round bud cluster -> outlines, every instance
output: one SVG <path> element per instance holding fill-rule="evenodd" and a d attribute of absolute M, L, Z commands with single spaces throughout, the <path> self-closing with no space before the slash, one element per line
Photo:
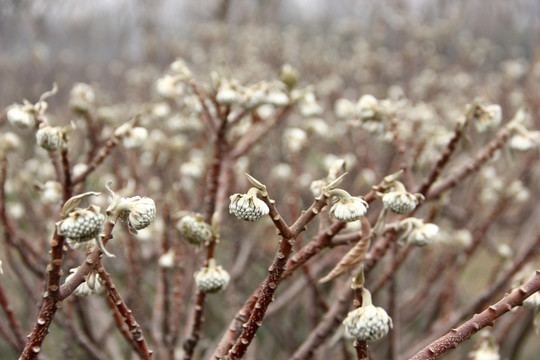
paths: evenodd
<path fill-rule="evenodd" d="M 100 276 L 95 271 L 91 271 L 86 277 L 86 281 L 82 283 L 74 290 L 73 294 L 77 296 L 89 296 L 94 294 L 98 294 L 102 293 L 104 289 L 102 280 Z M 73 278 L 78 268 L 69 269 L 71 274 L 67 276 L 65 282 L 67 282 L 72 278 Z"/>
<path fill-rule="evenodd" d="M 238 219 L 242 220 L 251 221 L 256 221 L 269 213 L 269 209 L 267 205 L 260 199 L 253 194 L 235 194 L 230 196 L 230 201 L 229 212 L 235 215 Z"/>
<path fill-rule="evenodd" d="M 383 308 L 374 306 L 371 301 L 371 295 L 368 290 L 364 288 L 362 294 L 362 306 L 348 313 L 348 315 L 343 322 L 345 329 L 345 335 L 351 338 L 357 339 L 361 341 L 374 341 L 386 336 L 393 326 L 392 320 Z"/>
<path fill-rule="evenodd" d="M 123 144 L 126 149 L 138 148 L 142 146 L 146 140 L 148 136 L 148 132 L 146 128 L 142 127 L 132 127 L 123 138 Z"/>
<path fill-rule="evenodd" d="M 385 208 L 386 208 L 397 214 L 407 214 L 414 210 L 418 204 L 418 198 L 414 194 L 406 192 L 398 191 L 393 191 L 383 195 L 382 200 Z"/>
<path fill-rule="evenodd" d="M 187 215 L 182 218 L 177 224 L 177 228 L 181 233 L 184 238 L 190 243 L 195 245 L 199 245 L 203 244 L 211 240 L 213 234 L 211 226 L 205 222 L 200 215 L 194 214 L 196 215 Z"/>
<path fill-rule="evenodd" d="M 496 104 L 485 106 L 479 106 L 476 108 L 475 119 L 475 127 L 478 132 L 485 132 L 486 130 L 493 129 L 499 126 L 501 122 L 502 118 L 502 112 L 500 106 Z"/>
<path fill-rule="evenodd" d="M 68 217 L 60 222 L 58 229 L 63 236 L 70 239 L 75 242 L 85 242 L 96 238 L 102 230 L 105 219 L 103 215 L 98 212 L 99 211 L 97 207 L 90 206 L 88 209 L 76 209 L 69 213 Z"/>
<path fill-rule="evenodd" d="M 127 218 L 129 227 L 132 231 L 136 232 L 138 230 L 144 229 L 154 221 L 156 214 L 156 208 L 155 203 L 151 198 L 145 197 L 136 196 L 131 198 L 126 199 L 126 201 L 130 202 L 129 210 L 129 214 Z"/>
<path fill-rule="evenodd" d="M 21 105 L 15 104 L 8 108 L 7 115 L 7 119 L 11 125 L 23 129 L 30 128 L 34 127 L 36 120 L 34 111 L 34 107 L 30 104 Z"/>
<path fill-rule="evenodd" d="M 215 293 L 225 289 L 228 284 L 230 280 L 230 275 L 220 266 L 216 266 L 215 259 L 211 258 L 209 262 L 208 266 L 202 268 L 194 274 L 196 284 L 201 291 L 205 293 Z"/>
<path fill-rule="evenodd" d="M 53 127 L 43 123 L 39 130 L 36 133 L 36 140 L 38 145 L 44 149 L 48 151 L 55 151 L 59 149 L 63 143 L 63 135 L 61 129 L 58 127 Z"/>
<path fill-rule="evenodd" d="M 436 224 L 428 223 L 412 230 L 407 238 L 409 243 L 413 245 L 419 246 L 423 246 L 427 245 L 431 243 L 436 239 L 439 229 L 439 228 Z"/>
<path fill-rule="evenodd" d="M 94 103 L 96 95 L 94 89 L 90 85 L 83 83 L 76 83 L 73 87 L 70 93 L 70 107 L 76 112 L 84 114 L 88 112 Z"/>
<path fill-rule="evenodd" d="M 368 203 L 364 200 L 358 197 L 344 197 L 338 199 L 332 206 L 329 213 L 332 216 L 336 219 L 343 222 L 350 222 L 355 221 L 359 219 L 367 213 Z"/>

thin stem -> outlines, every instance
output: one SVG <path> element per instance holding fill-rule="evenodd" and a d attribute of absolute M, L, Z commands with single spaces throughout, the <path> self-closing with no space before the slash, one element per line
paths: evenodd
<path fill-rule="evenodd" d="M 480 313 L 473 316 L 473 317 L 457 328 L 452 330 L 445 335 L 434 341 L 414 355 L 410 360 L 419 360 L 434 359 L 454 348 L 461 343 L 469 338 L 477 332 L 487 326 L 494 326 L 494 321 L 517 306 L 521 306 L 524 300 L 531 295 L 540 290 L 540 270 L 537 270 L 534 277 L 526 283 L 520 287 L 507 294 L 499 301 Z"/>
<path fill-rule="evenodd" d="M 118 292 L 109 275 L 101 263 L 99 261 L 97 268 L 98 273 L 104 284 L 108 292 L 108 295 L 118 309 L 129 329 L 133 341 L 139 353 L 144 360 L 151 360 L 153 357 L 152 352 L 149 348 L 143 335 L 142 336 L 142 331 L 139 325 L 133 316 L 131 311 L 127 306 Z"/>

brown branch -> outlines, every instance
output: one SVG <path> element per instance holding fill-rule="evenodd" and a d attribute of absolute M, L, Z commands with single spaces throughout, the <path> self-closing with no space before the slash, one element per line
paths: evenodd
<path fill-rule="evenodd" d="M 41 351 L 41 346 L 47 333 L 56 312 L 61 305 L 62 298 L 60 291 L 60 281 L 63 256 L 64 237 L 58 233 L 56 227 L 51 244 L 51 263 L 47 266 L 48 280 L 47 290 L 44 295 L 45 300 L 38 316 L 37 320 L 20 357 L 21 360 L 28 360 L 35 359 Z"/>
<path fill-rule="evenodd" d="M 263 127 L 254 128 L 253 133 L 251 132 L 247 133 L 242 139 L 240 139 L 235 147 L 231 152 L 231 156 L 235 159 L 243 155 L 249 151 L 255 144 L 259 143 L 268 132 L 273 128 L 279 124 L 281 120 L 283 120 L 292 107 L 291 105 L 287 105 L 279 110 L 269 124 Z"/>
<path fill-rule="evenodd" d="M 469 320 L 457 328 L 452 330 L 445 335 L 430 344 L 415 354 L 410 360 L 419 360 L 434 359 L 454 348 L 461 343 L 469 338 L 477 332 L 487 326 L 493 326 L 495 320 L 511 310 L 514 307 L 521 306 L 524 300 L 531 295 L 540 290 L 540 270 L 537 270 L 534 277 L 522 286 L 505 295 L 500 301 L 490 306 L 485 310 L 480 313 L 475 315 Z"/>
<path fill-rule="evenodd" d="M 110 153 L 113 148 L 118 144 L 118 140 L 116 137 L 112 137 L 112 138 L 108 140 L 98 153 L 89 163 L 85 171 L 76 177 L 72 179 L 72 184 L 75 185 L 85 181 L 89 174 L 93 172 L 105 159 Z"/>
<path fill-rule="evenodd" d="M 438 185 L 433 187 L 426 195 L 427 200 L 439 197 L 443 192 L 457 185 L 462 180 L 476 171 L 490 158 L 492 157 L 496 150 L 500 149 L 505 143 L 513 131 L 513 125 L 511 121 L 475 156 L 469 163 L 453 173 Z"/>
<path fill-rule="evenodd" d="M 259 298 L 256 303 L 248 321 L 244 326 L 243 330 L 228 354 L 229 359 L 237 359 L 242 357 L 253 339 L 258 329 L 261 325 L 267 309 L 273 298 L 276 289 L 281 281 L 287 261 L 291 253 L 295 238 L 304 230 L 306 226 L 320 211 L 326 205 L 327 199 L 326 195 L 316 200 L 308 210 L 303 213 L 291 227 L 288 227 L 275 207 L 274 203 L 265 192 L 261 197 L 264 202 L 269 206 L 270 212 L 269 214 L 281 237 L 278 250 L 269 269 L 269 274 L 263 282 Z"/>
<path fill-rule="evenodd" d="M 205 198 L 205 207 L 203 217 L 205 222 L 209 224 L 212 223 L 212 218 L 216 209 L 216 201 L 220 177 L 222 170 L 223 159 L 227 152 L 226 135 L 228 110 L 223 114 L 220 125 L 216 132 L 214 142 L 214 150 L 209 171 L 207 175 L 207 186 Z M 197 288 L 195 304 L 193 308 L 191 329 L 188 336 L 185 340 L 183 345 L 184 351 L 184 360 L 190 360 L 192 357 L 200 336 L 200 331 L 203 321 L 203 316 L 206 294 Z M 216 243 L 215 239 L 209 242 L 207 248 L 206 261 L 214 257 L 214 251 Z"/>
<path fill-rule="evenodd" d="M 147 344 L 140 327 L 136 320 L 133 316 L 131 311 L 127 306 L 118 292 L 109 275 L 101 263 L 99 261 L 97 268 L 98 273 L 103 282 L 108 292 L 108 295 L 114 304 L 118 309 L 129 329 L 133 341 L 142 359 L 146 360 L 150 360 L 153 358 L 152 353 Z"/>
<path fill-rule="evenodd" d="M 0 303 L 7 317 L 11 332 L 13 333 L 16 346 L 16 348 L 19 352 L 23 350 L 26 340 L 23 333 L 20 323 L 16 317 L 3 286 L 0 281 Z"/>
<path fill-rule="evenodd" d="M 451 156 L 454 152 L 461 137 L 463 132 L 464 126 L 463 124 L 458 123 L 454 131 L 453 137 L 450 140 L 446 147 L 446 148 L 440 156 L 435 166 L 432 170 L 428 177 L 424 180 L 422 184 L 416 192 L 421 194 L 426 195 L 428 191 L 436 180 L 437 180 L 441 172 L 448 162 Z"/>

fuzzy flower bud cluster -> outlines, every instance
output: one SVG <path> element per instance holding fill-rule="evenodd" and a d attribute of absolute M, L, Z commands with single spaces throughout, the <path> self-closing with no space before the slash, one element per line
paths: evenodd
<path fill-rule="evenodd" d="M 500 105 L 495 104 L 485 106 L 477 105 L 475 109 L 474 118 L 475 122 L 474 122 L 476 130 L 479 132 L 484 132 L 488 130 L 497 128 L 500 124 L 502 119 L 502 111 Z"/>
<path fill-rule="evenodd" d="M 45 123 L 42 123 L 39 129 L 36 133 L 36 139 L 37 145 L 46 150 L 52 152 L 57 150 L 65 144 L 64 135 L 62 128 L 58 127 L 53 127 Z"/>
<path fill-rule="evenodd" d="M 187 215 L 181 218 L 176 227 L 181 233 L 185 240 L 192 244 L 197 245 L 201 245 L 206 243 L 210 241 L 213 235 L 212 228 L 208 223 L 204 222 L 203 218 L 198 214 L 194 214 L 192 215 Z"/>
<path fill-rule="evenodd" d="M 398 236 L 398 242 L 401 246 L 406 242 L 413 245 L 422 247 L 432 243 L 436 240 L 440 228 L 436 224 L 428 223 L 424 223 L 422 219 L 414 218 L 406 218 L 399 223 L 397 228 Z"/>
<path fill-rule="evenodd" d="M 329 192 L 330 196 L 335 198 L 334 202 L 329 211 L 329 215 L 342 222 L 350 222 L 358 220 L 365 215 L 369 206 L 366 201 L 359 197 L 353 197 L 345 191 L 341 189 L 334 189 Z"/>
<path fill-rule="evenodd" d="M 0 135 L 0 151 L 4 153 L 6 153 L 12 151 L 16 151 L 16 150 L 21 148 L 21 141 L 20 139 L 15 133 L 11 132 L 5 132 L 1 134 Z"/>
<path fill-rule="evenodd" d="M 414 210 L 418 204 L 419 200 L 424 198 L 421 194 L 414 194 L 407 192 L 405 188 L 401 182 L 394 180 L 388 187 L 386 193 L 383 194 L 377 193 L 382 196 L 382 201 L 385 208 L 395 213 L 400 214 L 407 214 Z"/>
<path fill-rule="evenodd" d="M 94 104 L 96 99 L 95 91 L 90 85 L 83 83 L 76 83 L 73 87 L 70 93 L 70 97 L 69 104 L 72 110 L 78 113 L 84 114 L 88 112 Z"/>
<path fill-rule="evenodd" d="M 124 200 L 129 206 L 127 219 L 130 230 L 135 233 L 139 230 L 143 229 L 150 225 L 155 219 L 156 213 L 156 208 L 155 203 L 151 198 L 145 197 L 136 196 Z"/>
<path fill-rule="evenodd" d="M 136 234 L 138 230 L 142 230 L 151 224 L 155 220 L 156 214 L 156 207 L 155 203 L 151 198 L 138 196 L 128 198 L 124 198 L 114 193 L 109 187 L 110 181 L 106 186 L 113 200 L 107 209 L 107 213 L 110 214 L 115 213 L 120 218 L 128 222 L 128 227 L 131 233 Z"/>
<path fill-rule="evenodd" d="M 82 283 L 74 290 L 73 294 L 77 296 L 88 296 L 102 293 L 104 290 L 103 281 L 99 275 L 94 269 L 86 277 L 85 282 Z M 65 282 L 69 281 L 74 277 L 76 272 L 79 268 L 71 268 L 70 271 L 70 275 L 67 276 Z"/>
<path fill-rule="evenodd" d="M 351 338 L 357 339 L 361 341 L 373 341 L 378 340 L 387 335 L 390 330 L 393 326 L 392 320 L 383 308 L 374 306 L 371 301 L 371 294 L 364 287 L 362 295 L 362 306 L 350 312 L 343 322 L 345 329 L 345 335 Z"/>
<path fill-rule="evenodd" d="M 33 128 L 36 122 L 35 111 L 34 106 L 28 102 L 23 105 L 15 104 L 9 107 L 7 111 L 7 119 L 10 124 L 18 128 L 24 129 Z"/>
<path fill-rule="evenodd" d="M 103 228 L 105 217 L 99 213 L 99 207 L 95 206 L 91 206 L 85 209 L 78 208 L 70 212 L 66 218 L 58 223 L 58 230 L 60 234 L 76 243 L 86 242 L 94 239 L 99 235 Z"/>
<path fill-rule="evenodd" d="M 205 293 L 215 293 L 225 289 L 228 284 L 230 280 L 230 276 L 221 266 L 217 266 L 214 258 L 208 260 L 208 266 L 202 268 L 194 274 L 196 285 L 201 291 Z"/>
<path fill-rule="evenodd" d="M 148 137 L 148 132 L 146 128 L 142 127 L 133 127 L 123 136 L 122 141 L 125 148 L 128 149 L 140 148 L 144 143 Z"/>
<path fill-rule="evenodd" d="M 252 187 L 247 194 L 235 194 L 230 196 L 229 212 L 235 215 L 238 219 L 248 221 L 256 221 L 260 219 L 269 213 L 269 209 L 267 205 L 260 199 L 257 196 L 258 189 Z"/>

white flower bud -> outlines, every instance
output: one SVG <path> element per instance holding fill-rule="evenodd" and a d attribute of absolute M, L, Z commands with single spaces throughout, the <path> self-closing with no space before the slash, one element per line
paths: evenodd
<path fill-rule="evenodd" d="M 180 76 L 181 79 L 188 79 L 192 77 L 192 75 L 191 71 L 188 67 L 184 60 L 180 59 L 177 59 L 171 64 L 170 69 L 178 75 L 176 76 Z"/>
<path fill-rule="evenodd" d="M 215 293 L 225 289 L 228 284 L 230 280 L 230 275 L 220 266 L 216 266 L 214 258 L 209 259 L 208 267 L 204 267 L 197 271 L 194 276 L 196 284 L 201 291 L 205 293 Z"/>
<path fill-rule="evenodd" d="M 285 92 L 278 88 L 271 88 L 268 92 L 266 100 L 267 103 L 273 105 L 277 107 L 285 106 L 285 105 L 289 104 L 289 98 L 287 94 Z"/>
<path fill-rule="evenodd" d="M 510 148 L 517 151 L 527 151 L 536 148 L 540 143 L 540 131 L 529 131 L 522 133 L 516 133 L 510 138 L 508 143 Z"/>
<path fill-rule="evenodd" d="M 374 306 L 371 302 L 371 296 L 368 291 L 364 288 L 363 297 L 363 302 L 362 306 L 348 313 L 348 315 L 343 322 L 345 329 L 345 335 L 351 338 L 357 339 L 360 341 L 374 341 L 386 336 L 393 326 L 392 320 L 383 308 Z"/>
<path fill-rule="evenodd" d="M 436 239 L 439 229 L 438 225 L 428 223 L 412 230 L 407 239 L 410 244 L 418 246 L 423 246 L 427 245 L 431 243 Z"/>
<path fill-rule="evenodd" d="M 133 127 L 123 138 L 123 144 L 126 149 L 130 149 L 137 148 L 141 147 L 144 143 L 148 136 L 148 132 L 146 128 L 140 127 Z"/>
<path fill-rule="evenodd" d="M 77 296 L 88 296 L 102 293 L 104 289 L 103 282 L 101 278 L 97 272 L 93 270 L 86 277 L 85 282 L 81 283 L 74 291 L 73 294 Z M 66 277 L 65 282 L 68 282 L 75 274 L 78 268 L 73 268 L 69 270 L 71 274 Z"/>
<path fill-rule="evenodd" d="M 14 104 L 8 109 L 7 114 L 7 119 L 10 123 L 12 125 L 19 128 L 25 129 L 34 127 L 36 122 L 33 105 L 28 104 L 24 105 Z"/>
<path fill-rule="evenodd" d="M 310 92 L 304 95 L 299 104 L 299 109 L 301 114 L 305 117 L 309 117 L 316 116 L 322 114 L 323 110 L 321 106 L 317 103 L 316 98 L 314 94 Z"/>
<path fill-rule="evenodd" d="M 242 98 L 242 106 L 246 109 L 252 109 L 264 104 L 267 98 L 266 92 L 268 85 L 265 83 L 259 83 L 261 84 L 256 84 L 250 87 L 245 89 Z"/>
<path fill-rule="evenodd" d="M 305 131 L 299 128 L 287 128 L 283 134 L 283 141 L 286 149 L 289 153 L 294 154 L 298 153 L 307 143 L 307 135 Z"/>
<path fill-rule="evenodd" d="M 216 95 L 216 100 L 219 104 L 226 105 L 231 105 L 239 101 L 240 95 L 234 88 L 230 81 L 223 80 L 220 85 L 219 89 Z"/>
<path fill-rule="evenodd" d="M 156 214 L 156 208 L 155 203 L 151 198 L 145 197 L 136 196 L 131 198 L 125 199 L 129 204 L 128 208 L 129 214 L 127 217 L 129 228 L 134 234 L 138 230 L 144 229 L 154 221 Z"/>
<path fill-rule="evenodd" d="M 0 134 L 0 150 L 4 151 L 5 152 L 14 151 L 20 148 L 21 147 L 21 143 L 20 139 L 15 133 L 11 132 L 6 132 L 2 134 Z"/>
<path fill-rule="evenodd" d="M 474 124 L 477 131 L 479 132 L 483 132 L 489 129 L 493 129 L 499 126 L 501 122 L 502 118 L 502 114 L 501 107 L 496 104 L 485 106 L 478 106 Z"/>
<path fill-rule="evenodd" d="M 256 221 L 260 219 L 269 213 L 269 209 L 267 205 L 260 199 L 254 194 L 249 193 L 247 194 L 235 194 L 230 196 L 230 201 L 229 212 L 235 215 L 238 219 L 242 220 L 251 221 Z"/>
<path fill-rule="evenodd" d="M 364 200 L 358 197 L 344 197 L 338 199 L 332 206 L 329 213 L 331 217 L 332 216 L 336 219 L 343 222 L 350 222 L 355 221 L 359 219 L 367 213 L 368 203 Z"/>
<path fill-rule="evenodd" d="M 368 120 L 372 119 L 376 117 L 378 112 L 378 101 L 374 96 L 370 95 L 363 95 L 359 100 L 356 106 L 358 115 L 362 121 Z"/>
<path fill-rule="evenodd" d="M 192 244 L 197 245 L 203 244 L 211 240 L 213 234 L 211 226 L 205 222 L 203 220 L 201 216 L 197 214 L 192 215 L 187 215 L 183 217 L 177 224 L 177 228 L 181 233 L 185 240 Z"/>
<path fill-rule="evenodd" d="M 68 217 L 58 223 L 58 231 L 65 237 L 77 242 L 85 242 L 96 238 L 102 230 L 105 219 L 103 215 L 99 213 L 99 208 L 91 206 L 88 209 L 82 209 L 78 208 L 68 214 Z"/>
<path fill-rule="evenodd" d="M 59 182 L 55 181 L 48 181 L 43 185 L 41 197 L 44 202 L 50 204 L 56 204 L 60 202 L 62 198 L 62 186 Z"/>
<path fill-rule="evenodd" d="M 290 89 L 291 89 L 295 86 L 298 81 L 299 77 L 297 70 L 290 65 L 291 64 L 284 64 L 281 69 L 279 77 L 281 82 L 282 82 Z"/>
<path fill-rule="evenodd" d="M 64 142 L 62 129 L 58 127 L 53 127 L 43 123 L 39 130 L 36 133 L 36 141 L 39 146 L 48 151 L 56 151 L 62 146 Z"/>
<path fill-rule="evenodd" d="M 175 263 L 174 262 L 174 251 L 171 249 L 162 255 L 161 255 L 158 261 L 158 264 L 160 267 L 169 269 L 174 267 Z"/>
<path fill-rule="evenodd" d="M 70 93 L 70 99 L 69 103 L 71 108 L 76 112 L 85 113 L 89 111 L 95 102 L 95 92 L 93 88 L 89 85 L 84 83 L 75 83 Z"/>
<path fill-rule="evenodd" d="M 334 107 L 334 111 L 336 115 L 339 119 L 351 119 L 355 118 L 357 114 L 355 106 L 350 100 L 344 98 L 340 98 L 335 102 Z"/>
<path fill-rule="evenodd" d="M 383 195 L 382 200 L 385 208 L 386 208 L 397 214 L 407 214 L 414 210 L 418 204 L 418 198 L 414 194 L 403 191 L 393 191 Z"/>

